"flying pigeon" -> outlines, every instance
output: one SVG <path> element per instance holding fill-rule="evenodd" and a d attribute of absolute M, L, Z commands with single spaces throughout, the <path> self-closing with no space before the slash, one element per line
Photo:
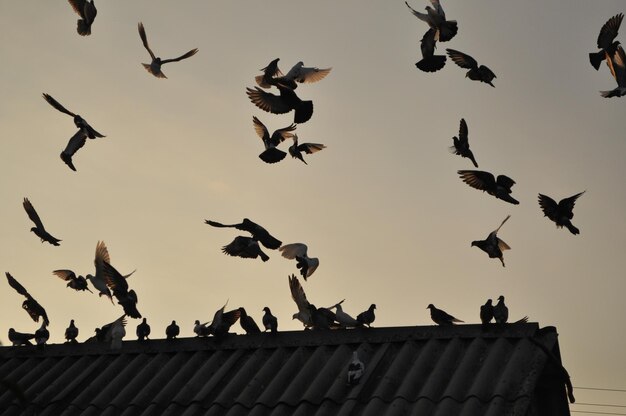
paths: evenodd
<path fill-rule="evenodd" d="M 352 359 L 348 366 L 348 385 L 358 385 L 365 371 L 365 366 L 363 362 L 359 359 L 357 351 L 353 351 Z"/>
<path fill-rule="evenodd" d="M 28 292 L 9 272 L 5 273 L 8 282 L 11 287 L 15 289 L 18 293 L 27 299 L 23 301 L 22 306 L 23 308 L 35 322 L 39 322 L 39 317 L 43 317 L 43 321 L 47 326 L 50 322 L 48 318 L 47 314 L 45 310 Z"/>
<path fill-rule="evenodd" d="M 232 242 L 227 245 L 222 247 L 222 252 L 227 255 L 245 258 L 251 258 L 255 259 L 259 256 L 263 262 L 269 261 L 269 256 L 261 250 L 257 240 L 253 237 L 237 236 Z"/>
<path fill-rule="evenodd" d="M 425 72 L 436 72 L 444 67 L 447 59 L 445 55 L 435 55 L 436 43 L 435 37 L 437 32 L 433 29 L 429 29 L 422 38 L 420 44 L 422 56 L 422 59 L 415 64 L 418 69 Z"/>
<path fill-rule="evenodd" d="M 241 223 L 228 225 L 219 223 L 211 220 L 205 220 L 205 223 L 214 227 L 223 228 L 235 228 L 239 230 L 249 232 L 255 240 L 260 241 L 267 249 L 277 249 L 281 246 L 282 242 L 271 235 L 266 229 L 245 217 Z"/>
<path fill-rule="evenodd" d="M 127 282 L 127 276 L 125 276 L 120 273 L 111 265 L 105 261 L 103 263 L 103 273 L 105 282 L 118 302 L 123 307 L 125 314 L 132 318 L 138 319 L 142 317 L 136 306 L 138 301 L 137 294 L 133 289 L 129 290 L 129 286 Z"/>
<path fill-rule="evenodd" d="M 208 331 L 215 336 L 222 336 L 227 334 L 231 326 L 235 324 L 241 315 L 241 311 L 238 309 L 232 310 L 228 312 L 223 312 L 228 302 L 225 305 L 215 312 L 214 317 L 211 323 L 208 327 Z"/>
<path fill-rule="evenodd" d="M 149 335 L 151 331 L 150 325 L 147 322 L 146 318 L 144 317 L 141 323 L 137 325 L 136 330 L 136 334 L 139 341 L 143 341 L 147 339 L 149 339 Z"/>
<path fill-rule="evenodd" d="M 468 128 L 466 123 L 464 119 L 461 119 L 460 124 L 458 137 L 454 136 L 453 139 L 453 145 L 449 148 L 451 152 L 462 157 L 467 158 L 471 160 L 475 167 L 479 167 L 470 148 L 468 138 Z"/>
<path fill-rule="evenodd" d="M 35 333 L 35 337 L 36 345 L 42 347 L 46 344 L 50 336 L 50 334 L 47 328 L 45 321 L 43 321 L 39 329 L 37 329 Z"/>
<path fill-rule="evenodd" d="M 271 136 L 267 128 L 257 117 L 253 116 L 253 120 L 254 128 L 257 134 L 263 141 L 265 149 L 258 157 L 265 162 L 271 164 L 278 162 L 285 158 L 287 153 L 277 148 L 278 145 L 288 138 L 294 137 L 292 133 L 296 128 L 295 124 L 274 131 Z"/>
<path fill-rule="evenodd" d="M 283 78 L 283 74 L 278 67 L 279 57 L 270 62 L 267 66 L 261 69 L 264 75 L 259 75 L 255 77 L 255 80 L 259 86 L 266 89 L 271 88 L 271 86 L 276 86 L 281 85 L 287 88 L 294 89 L 298 87 L 295 81 L 289 81 Z"/>
<path fill-rule="evenodd" d="M 55 246 L 60 246 L 59 242 L 63 241 L 54 237 L 46 231 L 42 222 L 39 216 L 31 203 L 28 198 L 24 198 L 23 202 L 23 206 L 30 220 L 36 225 L 29 230 L 40 238 L 42 243 L 45 241 Z"/>
<path fill-rule="evenodd" d="M 265 329 L 265 331 L 270 330 L 272 334 L 277 332 L 278 322 L 277 317 L 273 316 L 269 307 L 265 307 L 263 308 L 264 314 L 262 320 L 263 325 Z"/>
<path fill-rule="evenodd" d="M 303 152 L 307 154 L 311 154 L 319 151 L 327 147 L 323 144 L 313 143 L 304 143 L 298 144 L 298 138 L 297 134 L 293 134 L 292 137 L 293 141 L 293 145 L 288 148 L 289 152 L 292 157 L 300 160 L 304 163 L 307 164 L 302 155 Z"/>
<path fill-rule="evenodd" d="M 317 82 L 325 78 L 330 72 L 332 68 L 325 68 L 321 69 L 316 67 L 305 67 L 302 61 L 299 61 L 285 74 L 283 78 L 289 81 L 294 81 L 298 83 L 312 83 Z"/>
<path fill-rule="evenodd" d="M 265 91 L 258 87 L 253 88 L 246 88 L 247 94 L 252 103 L 262 110 L 268 112 L 275 114 L 284 114 L 294 110 L 294 123 L 299 124 L 306 122 L 312 117 L 313 111 L 313 104 L 311 100 L 305 101 L 301 100 L 296 94 L 294 90 L 281 85 L 277 85 L 280 95 L 276 95 Z"/>
<path fill-rule="evenodd" d="M 375 304 L 371 304 L 369 308 L 365 311 L 358 314 L 356 320 L 357 318 L 357 321 L 364 325 L 371 327 L 371 323 L 373 323 L 375 319 L 375 315 L 374 310 L 376 309 L 376 305 Z"/>
<path fill-rule="evenodd" d="M 484 329 L 485 328 L 486 328 L 488 324 L 492 321 L 493 317 L 493 312 L 494 308 L 492 303 L 492 299 L 488 299 L 486 303 L 480 307 L 480 318 Z"/>
<path fill-rule="evenodd" d="M 48 94 L 44 93 L 43 96 L 46 101 L 52 106 L 59 111 L 73 117 L 74 125 L 81 130 L 86 134 L 88 138 L 92 139 L 106 137 L 94 129 L 88 124 L 86 120 L 79 115 L 72 112 L 68 110 L 57 101 L 53 97 Z"/>
<path fill-rule="evenodd" d="M 493 314 L 495 321 L 499 324 L 503 324 L 507 322 L 509 314 L 508 307 L 504 304 L 505 299 L 502 295 L 498 297 L 498 302 L 493 308 Z"/>
<path fill-rule="evenodd" d="M 611 55 L 607 57 L 607 63 L 612 74 L 618 85 L 616 89 L 605 91 L 600 91 L 601 96 L 606 98 L 626 96 L 626 55 L 622 47 L 618 45 L 616 51 Z"/>
<path fill-rule="evenodd" d="M 70 139 L 67 144 L 65 149 L 61 152 L 60 157 L 63 161 L 72 171 L 78 171 L 73 163 L 72 158 L 77 151 L 85 145 L 87 137 L 87 135 L 84 130 L 80 129 Z"/>
<path fill-rule="evenodd" d="M 571 222 L 573 215 L 573 209 L 576 201 L 585 191 L 582 192 L 567 198 L 562 199 L 558 204 L 551 198 L 540 193 L 538 197 L 539 204 L 545 216 L 549 218 L 552 221 L 556 223 L 557 228 L 561 228 L 565 226 L 571 233 L 575 235 L 580 233 L 579 229 L 574 226 Z"/>
<path fill-rule="evenodd" d="M 258 85 L 263 88 L 269 88 L 272 86 L 282 86 L 293 90 L 297 88 L 297 83 L 313 83 L 321 80 L 329 74 L 332 68 L 326 68 L 322 69 L 315 67 L 304 67 L 302 60 L 294 65 L 284 76 L 278 67 L 278 58 L 270 62 L 265 68 L 261 69 L 263 75 L 256 76 L 255 79 Z"/>
<path fill-rule="evenodd" d="M 356 327 L 363 326 L 363 324 L 351 316 L 347 313 L 343 311 L 341 304 L 337 304 L 333 306 L 336 309 L 335 314 L 335 319 L 339 324 L 342 328 L 346 328 L 350 327 L 352 328 Z"/>
<path fill-rule="evenodd" d="M 291 296 L 298 308 L 298 312 L 294 314 L 292 318 L 300 320 L 304 325 L 306 327 L 313 327 L 313 320 L 311 315 L 310 304 L 307 299 L 306 295 L 299 281 L 296 276 L 292 274 L 288 277 Z"/>
<path fill-rule="evenodd" d="M 205 337 L 211 334 L 208 327 L 207 326 L 208 323 L 201 324 L 199 320 L 196 320 L 194 324 L 194 333 L 195 333 L 197 337 Z"/>
<path fill-rule="evenodd" d="M 93 293 L 89 288 L 86 278 L 80 275 L 78 276 L 71 270 L 63 269 L 58 270 L 54 270 L 53 274 L 65 281 L 68 282 L 66 286 L 71 288 L 77 291 L 84 291 L 86 290 Z"/>
<path fill-rule="evenodd" d="M 496 258 L 500 259 L 503 267 L 506 267 L 503 259 L 503 250 L 508 250 L 511 248 L 503 241 L 497 237 L 497 233 L 502 226 L 510 217 L 509 214 L 502 222 L 499 227 L 495 230 L 491 232 L 485 240 L 479 240 L 471 242 L 471 247 L 476 246 L 488 254 L 490 258 Z"/>
<path fill-rule="evenodd" d="M 436 308 L 433 304 L 429 304 L 427 309 L 430 309 L 431 318 L 436 324 L 441 325 L 452 325 L 455 323 L 460 323 L 464 322 L 450 315 L 444 311 Z"/>
<path fill-rule="evenodd" d="M 169 340 L 177 338 L 180 333 L 180 329 L 178 325 L 176 323 L 174 319 L 171 324 L 166 327 L 166 338 Z M 198 323 L 199 325 L 199 321 L 197 321 Z"/>
<path fill-rule="evenodd" d="M 597 70 L 598 70 L 602 62 L 606 59 L 608 64 L 610 57 L 614 55 L 619 47 L 620 43 L 615 41 L 624 16 L 623 13 L 619 13 L 608 20 L 602 27 L 597 39 L 597 47 L 601 51 L 589 53 L 590 64 Z"/>
<path fill-rule="evenodd" d="M 9 339 L 12 343 L 13 346 L 20 346 L 33 345 L 30 341 L 31 339 L 35 338 L 35 334 L 25 333 L 18 332 L 13 329 L 15 328 L 10 328 L 8 334 Z"/>
<path fill-rule="evenodd" d="M 72 318 L 68 327 L 65 331 L 65 336 L 66 342 L 77 343 L 76 339 L 78 335 L 79 331 L 77 327 L 76 327 L 73 319 Z"/>
<path fill-rule="evenodd" d="M 417 18 L 427 23 L 431 29 L 435 32 L 434 37 L 436 41 L 445 42 L 450 40 L 458 33 L 458 25 L 456 21 L 452 20 L 446 20 L 445 12 L 441 6 L 439 0 L 431 0 L 432 7 L 426 6 L 426 14 L 415 11 L 405 0 L 406 5 Z"/>
<path fill-rule="evenodd" d="M 94 261 L 95 269 L 95 275 L 88 274 L 85 276 L 91 283 L 99 292 L 99 297 L 104 296 L 108 297 L 113 304 L 112 294 L 105 281 L 104 268 L 104 262 L 109 263 L 111 262 L 107 247 L 103 241 L 98 241 L 96 248 Z"/>
<path fill-rule="evenodd" d="M 91 27 L 94 21 L 97 14 L 97 10 L 94 3 L 94 0 L 69 0 L 70 4 L 74 10 L 81 18 L 77 20 L 77 32 L 82 36 L 86 36 L 91 34 Z"/>
<path fill-rule="evenodd" d="M 470 80 L 479 81 L 486 83 L 493 87 L 496 87 L 491 83 L 496 76 L 489 68 L 483 65 L 478 66 L 477 62 L 473 57 L 453 49 L 446 49 L 448 55 L 456 64 L 462 68 L 469 69 L 466 75 Z"/>
<path fill-rule="evenodd" d="M 297 267 L 300 271 L 300 274 L 304 277 L 305 281 L 313 274 L 319 265 L 319 258 L 311 258 L 307 256 L 307 251 L 308 249 L 306 245 L 302 243 L 293 243 L 291 244 L 284 245 L 279 248 L 283 257 L 290 259 L 296 259 L 297 263 Z"/>
<path fill-rule="evenodd" d="M 161 70 L 161 66 L 166 63 L 173 62 L 177 62 L 190 57 L 194 55 L 198 52 L 197 48 L 191 50 L 181 56 L 177 58 L 169 59 L 161 59 L 160 57 L 156 57 L 150 48 L 148 44 L 147 38 L 143 24 L 140 21 L 138 24 L 138 29 L 143 45 L 150 55 L 152 59 L 150 64 L 141 63 L 147 71 L 153 75 L 158 78 L 167 78 Z"/>
<path fill-rule="evenodd" d="M 261 331 L 259 327 L 252 317 L 247 314 L 246 310 L 242 307 L 239 308 L 240 315 L 239 322 L 243 330 L 245 330 L 246 334 L 256 333 L 260 333 Z"/>
<path fill-rule="evenodd" d="M 517 205 L 520 203 L 511 196 L 511 188 L 516 182 L 507 176 L 503 175 L 498 175 L 497 179 L 490 173 L 485 171 L 469 170 L 459 170 L 458 173 L 463 181 L 470 186 L 474 188 L 488 193 L 498 199 Z"/>

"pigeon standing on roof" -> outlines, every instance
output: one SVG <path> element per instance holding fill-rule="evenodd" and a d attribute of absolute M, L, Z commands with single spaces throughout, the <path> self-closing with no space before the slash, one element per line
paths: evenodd
<path fill-rule="evenodd" d="M 471 160 L 475 167 L 479 167 L 474 157 L 473 153 L 470 149 L 468 138 L 468 128 L 466 123 L 464 119 L 461 119 L 460 124 L 458 137 L 454 136 L 453 139 L 453 146 L 450 147 L 450 151 L 455 154 L 465 158 L 469 158 Z"/>
<path fill-rule="evenodd" d="M 139 341 L 143 341 L 147 339 L 149 339 L 149 335 L 151 331 L 150 325 L 147 323 L 147 319 L 144 317 L 142 321 L 136 328 L 136 334 Z"/>
<path fill-rule="evenodd" d="M 414 9 L 405 1 L 406 5 L 417 18 L 425 22 L 429 25 L 430 29 L 434 31 L 434 39 L 441 42 L 445 42 L 450 40 L 458 33 L 458 25 L 456 21 L 452 20 L 446 20 L 446 16 L 439 0 L 430 0 L 433 7 L 427 6 L 425 8 L 427 12 L 426 14 L 418 12 Z"/>
<path fill-rule="evenodd" d="M 294 110 L 294 123 L 299 124 L 307 122 L 312 117 L 313 111 L 313 104 L 311 100 L 304 101 L 299 98 L 293 89 L 284 86 L 279 84 L 277 87 L 281 95 L 276 95 L 265 91 L 258 87 L 253 88 L 246 88 L 246 92 L 251 102 L 264 111 L 275 114 L 284 114 Z"/>
<path fill-rule="evenodd" d="M 269 307 L 265 307 L 263 308 L 264 314 L 262 320 L 263 325 L 266 331 L 270 330 L 271 333 L 275 333 L 277 332 L 278 322 L 277 317 L 273 316 Z"/>
<path fill-rule="evenodd" d="M 95 270 L 95 275 L 87 274 L 85 279 L 89 280 L 94 287 L 99 293 L 99 297 L 106 296 L 113 303 L 112 295 L 110 289 L 109 289 L 105 280 L 104 267 L 104 263 L 110 263 L 110 257 L 104 241 L 98 241 L 96 247 L 94 260 Z"/>
<path fill-rule="evenodd" d="M 452 325 L 455 323 L 460 323 L 465 322 L 456 318 L 442 310 L 436 308 L 433 304 L 429 304 L 427 308 L 431 310 L 430 311 L 431 319 L 437 324 L 442 326 L 447 325 Z"/>
<path fill-rule="evenodd" d="M 357 318 L 357 321 L 364 325 L 371 327 L 371 323 L 373 323 L 375 319 L 375 315 L 374 310 L 376 309 L 376 305 L 375 304 L 371 304 L 369 308 L 365 311 L 358 314 L 356 320 Z"/>
<path fill-rule="evenodd" d="M 315 272 L 319 265 L 319 258 L 311 258 L 307 256 L 308 247 L 302 243 L 293 243 L 291 244 L 284 245 L 279 248 L 283 257 L 290 259 L 296 259 L 297 262 L 296 267 L 300 270 L 300 274 L 304 277 L 305 281 Z"/>
<path fill-rule="evenodd" d="M 352 359 L 348 367 L 348 385 L 355 386 L 353 385 L 358 385 L 365 371 L 365 366 L 363 362 L 359 359 L 357 351 L 353 351 Z"/>
<path fill-rule="evenodd" d="M 315 143 L 298 143 L 298 138 L 297 134 L 292 134 L 293 143 L 288 150 L 292 158 L 296 158 L 300 160 L 305 164 L 307 164 L 302 155 L 304 153 L 309 154 L 313 154 L 327 147 L 323 144 Z"/>
<path fill-rule="evenodd" d="M 247 314 L 245 308 L 241 307 L 239 309 L 240 315 L 239 322 L 242 328 L 247 334 L 256 333 L 260 333 L 261 331 L 259 327 L 252 317 Z"/>
<path fill-rule="evenodd" d="M 84 131 L 88 138 L 93 139 L 106 137 L 97 131 L 84 119 L 79 115 L 68 110 L 50 95 L 43 92 L 43 98 L 53 107 L 59 111 L 72 117 L 76 127 Z"/>
<path fill-rule="evenodd" d="M 498 231 L 502 226 L 510 217 L 509 214 L 502 222 L 499 227 L 495 230 L 491 232 L 485 240 L 480 240 L 472 241 L 471 246 L 476 246 L 488 254 L 490 258 L 496 258 L 500 259 L 503 267 L 506 267 L 503 259 L 503 250 L 509 250 L 511 247 L 498 237 L 497 236 Z"/>
<path fill-rule="evenodd" d="M 498 298 L 498 302 L 493 308 L 493 315 L 496 323 L 501 324 L 507 323 L 509 314 L 508 308 L 505 304 L 505 298 L 501 294 Z"/>
<path fill-rule="evenodd" d="M 35 337 L 36 345 L 43 347 L 47 342 L 49 338 L 50 334 L 46 324 L 44 320 L 41 325 L 39 329 L 37 329 L 35 333 Z"/>
<path fill-rule="evenodd" d="M 469 70 L 465 76 L 471 80 L 484 82 L 493 87 L 495 87 L 492 82 L 497 76 L 487 67 L 483 65 L 478 66 L 477 61 L 471 56 L 456 50 L 450 49 L 446 49 L 448 55 L 458 66 Z"/>
<path fill-rule="evenodd" d="M 176 339 L 180 333 L 180 329 L 175 320 L 173 320 L 171 324 L 166 327 L 166 336 L 167 340 Z"/>
<path fill-rule="evenodd" d="M 480 307 L 480 318 L 482 323 L 483 329 L 487 327 L 487 326 L 493 319 L 493 310 L 494 308 L 492 303 L 492 299 L 488 299 L 486 303 Z"/>
<path fill-rule="evenodd" d="M 66 286 L 71 288 L 77 291 L 84 291 L 86 290 L 93 293 L 89 288 L 86 278 L 80 275 L 77 276 L 72 270 L 64 269 L 54 270 L 53 274 L 65 281 L 68 282 Z"/>
<path fill-rule="evenodd" d="M 296 130 L 296 125 L 292 123 L 291 125 L 274 131 L 271 136 L 267 128 L 257 117 L 253 116 L 253 120 L 254 128 L 257 134 L 263 141 L 265 149 L 259 156 L 260 159 L 267 163 L 271 164 L 276 163 L 285 158 L 286 153 L 276 147 L 286 139 L 293 137 L 292 131 Z"/>
<path fill-rule="evenodd" d="M 423 36 L 421 40 L 420 45 L 422 55 L 422 59 L 415 64 L 418 69 L 425 72 L 436 72 L 444 67 L 447 59 L 445 55 L 435 55 L 436 43 L 435 37 L 437 32 L 433 29 L 429 29 Z"/>
<path fill-rule="evenodd" d="M 597 39 L 597 47 L 601 51 L 589 53 L 589 59 L 592 66 L 597 70 L 598 70 L 602 62 L 606 59 L 608 64 L 610 57 L 614 55 L 619 47 L 620 43 L 615 41 L 624 16 L 623 13 L 619 13 L 608 20 L 602 27 Z"/>
<path fill-rule="evenodd" d="M 65 332 L 65 336 L 66 342 L 77 343 L 76 339 L 78 335 L 79 331 L 79 330 L 75 325 L 73 318 L 70 322 L 69 326 L 66 328 Z"/>
<path fill-rule="evenodd" d="M 138 319 L 142 317 L 137 308 L 138 297 L 134 290 L 129 290 L 129 286 L 127 282 L 127 277 L 131 274 L 125 276 L 120 273 L 111 265 L 105 261 L 103 263 L 103 270 L 105 282 L 118 302 L 123 307 L 125 314 L 132 318 Z"/>
<path fill-rule="evenodd" d="M 355 327 L 362 326 L 362 324 L 347 313 L 343 311 L 342 307 L 340 303 L 334 305 L 335 310 L 335 320 L 339 323 L 341 327 L 346 328 L 350 327 L 354 328 Z"/>
<path fill-rule="evenodd" d="M 27 298 L 22 302 L 22 307 L 29 315 L 35 322 L 39 322 L 39 318 L 42 317 L 45 324 L 49 325 L 50 321 L 45 310 L 28 292 L 9 272 L 5 273 L 8 282 L 11 287 L 15 289 L 18 293 Z"/>
<path fill-rule="evenodd" d="M 556 224 L 557 228 L 561 228 L 565 226 L 572 234 L 576 235 L 580 233 L 579 229 L 572 224 L 571 220 L 573 217 L 573 209 L 576 201 L 585 191 L 582 192 L 567 198 L 560 200 L 558 204 L 551 198 L 540 193 L 538 197 L 539 204 L 545 216 L 547 217 Z"/>
<path fill-rule="evenodd" d="M 205 337 L 211 334 L 208 327 L 207 326 L 208 323 L 201 324 L 199 320 L 196 320 L 194 324 L 194 328 L 193 330 L 197 337 Z"/>
<path fill-rule="evenodd" d="M 91 27 L 95 19 L 97 14 L 97 10 L 95 5 L 94 0 L 68 0 L 73 9 L 80 17 L 77 21 L 77 33 L 83 36 L 87 36 L 91 34 Z"/>
<path fill-rule="evenodd" d="M 152 59 L 150 64 L 141 63 L 147 71 L 153 75 L 158 78 L 167 78 L 161 70 L 161 65 L 172 62 L 177 62 L 195 55 L 198 51 L 197 47 L 180 56 L 176 58 L 170 59 L 162 59 L 154 54 L 150 48 L 148 43 L 147 38 L 143 24 L 140 21 L 138 24 L 138 31 L 144 47 L 149 53 Z"/>
<path fill-rule="evenodd" d="M 122 345 L 122 339 L 125 337 L 126 333 L 125 327 L 126 323 L 125 317 L 123 316 L 112 323 L 110 329 L 111 345 L 111 349 L 117 350 L 121 349 Z"/>
<path fill-rule="evenodd" d="M 30 220 L 36 225 L 29 230 L 40 238 L 42 243 L 45 241 L 55 246 L 59 246 L 61 240 L 54 237 L 46 231 L 44 226 L 41 220 L 36 211 L 31 203 L 28 198 L 24 198 L 23 202 L 23 206 Z"/>
<path fill-rule="evenodd" d="M 310 303 L 309 307 L 313 323 L 312 329 L 319 330 L 335 329 L 341 327 L 336 322 L 336 314 L 332 312 L 329 308 L 318 308 L 314 305 Z"/>
<path fill-rule="evenodd" d="M 20 346 L 33 345 L 30 341 L 31 339 L 35 338 L 35 334 L 25 333 L 18 332 L 13 329 L 15 328 L 10 328 L 8 334 L 9 339 L 12 343 L 13 346 Z"/>
<path fill-rule="evenodd" d="M 511 188 L 516 182 L 507 176 L 503 175 L 498 175 L 497 180 L 491 172 L 472 170 L 459 170 L 458 173 L 463 181 L 471 187 L 487 193 L 497 198 L 515 205 L 519 205 L 519 202 L 511 196 Z"/>
<path fill-rule="evenodd" d="M 229 331 L 232 325 L 234 325 L 241 316 L 241 311 L 237 309 L 226 312 L 224 310 L 228 302 L 225 305 L 215 312 L 213 320 L 208 327 L 208 331 L 215 336 L 222 336 L 228 334 Z"/>

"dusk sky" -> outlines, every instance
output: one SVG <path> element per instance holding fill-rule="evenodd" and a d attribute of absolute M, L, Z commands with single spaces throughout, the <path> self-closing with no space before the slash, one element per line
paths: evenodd
<path fill-rule="evenodd" d="M 290 296 L 287 275 L 298 272 L 293 262 L 268 249 L 269 262 L 225 256 L 220 249 L 242 231 L 209 227 L 204 219 L 233 224 L 248 216 L 285 243 L 306 242 L 311 256 L 320 258 L 320 267 L 303 286 L 311 303 L 329 307 L 345 297 L 344 310 L 354 316 L 376 303 L 376 326 L 433 325 L 426 307 L 430 302 L 467 323 L 479 323 L 479 305 L 504 294 L 513 321 L 527 315 L 533 323 L 557 327 L 563 363 L 575 386 L 626 389 L 625 273 L 626 239 L 626 138 L 623 132 L 626 98 L 602 98 L 598 91 L 617 87 L 605 63 L 597 71 L 588 63 L 601 27 L 610 17 L 626 10 L 623 0 L 595 2 L 576 0 L 505 2 L 494 0 L 441 0 L 448 19 L 458 20 L 458 36 L 436 47 L 439 55 L 448 47 L 468 53 L 493 70 L 495 88 L 471 80 L 450 59 L 439 73 L 423 73 L 413 65 L 420 59 L 420 40 L 428 27 L 410 13 L 404 2 L 349 0 L 230 2 L 139 0 L 100 0 L 91 37 L 76 34 L 76 15 L 67 1 L 0 1 L 0 147 L 0 263 L 48 310 L 52 342 L 62 342 L 65 328 L 74 318 L 82 341 L 123 313 L 122 307 L 90 293 L 70 290 L 51 271 L 66 268 L 83 275 L 94 272 L 94 250 L 99 239 L 107 243 L 113 266 L 122 272 L 138 271 L 127 281 L 139 296 L 138 309 L 152 327 L 152 338 L 164 337 L 164 328 L 175 318 L 183 336 L 193 336 L 193 321 L 208 321 L 228 299 L 228 309 L 242 306 L 259 322 L 265 305 L 279 318 L 279 330 L 301 330 L 301 323 L 290 318 L 297 309 Z M 333 70 L 321 82 L 298 85 L 297 95 L 314 103 L 313 117 L 296 128 L 300 141 L 322 143 L 328 148 L 306 157 L 308 166 L 289 156 L 272 166 L 257 158 L 264 146 L 253 129 L 252 116 L 258 117 L 271 131 L 290 125 L 294 114 L 274 115 L 256 108 L 244 93 L 264 66 L 277 57 L 284 73 L 297 63 Z M 512 195 L 521 202 L 517 207 L 463 184 L 456 171 L 474 168 L 470 161 L 447 151 L 463 117 L 468 124 L 471 147 L 481 169 L 515 179 Z M 73 173 L 58 156 L 76 130 L 71 118 L 53 109 L 41 96 L 47 92 L 107 137 L 89 141 L 73 158 L 78 171 Z M 0 283 L 0 342 L 8 344 L 7 331 L 34 332 L 39 326 L 21 309 L 22 297 L 4 282 Z M 558 200 L 586 190 L 576 203 L 573 221 L 582 233 L 574 236 L 544 217 L 536 200 L 539 192 Z M 155 55 L 171 59 L 197 47 L 200 52 L 187 60 L 162 66 L 168 79 L 156 79 L 140 65 L 151 62 L 136 29 L 141 20 Z M 511 214 L 498 235 L 513 248 L 504 254 L 506 268 L 469 243 L 484 238 Z M 28 197 L 51 234 L 62 240 L 60 247 L 40 243 L 21 204 Z M 578 401 L 626 404 L 626 392 L 609 397 L 575 389 Z M 126 339 L 135 339 L 136 320 L 129 319 Z M 411 7 L 422 11 L 429 1 L 411 0 Z M 616 39 L 626 43 L 626 26 Z"/>

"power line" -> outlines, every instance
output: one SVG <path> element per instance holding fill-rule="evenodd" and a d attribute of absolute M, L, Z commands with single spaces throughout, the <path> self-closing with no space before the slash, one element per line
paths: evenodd
<path fill-rule="evenodd" d="M 581 405 L 594 406 L 613 407 L 622 408 L 626 408 L 626 405 L 618 405 L 608 404 L 590 403 L 577 402 L 572 404 L 577 405 Z"/>
<path fill-rule="evenodd" d="M 626 416 L 626 413 L 618 413 L 604 412 L 586 411 L 582 411 L 572 410 L 569 412 L 574 413 L 594 414 L 603 415 L 613 415 Z"/>
<path fill-rule="evenodd" d="M 584 387 L 580 387 L 574 386 L 574 389 L 585 390 L 604 391 L 618 392 L 622 392 L 626 393 L 626 390 L 624 389 L 616 389 L 602 388 Z"/>

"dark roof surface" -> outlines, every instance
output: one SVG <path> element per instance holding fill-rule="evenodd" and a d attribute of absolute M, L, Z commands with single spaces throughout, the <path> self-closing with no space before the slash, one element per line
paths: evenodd
<path fill-rule="evenodd" d="M 552 328 L 539 330 L 537 323 L 507 325 L 503 328 L 483 331 L 480 325 L 403 327 L 323 331 L 300 331 L 243 335 L 229 335 L 221 341 L 211 338 L 188 338 L 175 340 L 125 341 L 121 350 L 112 352 L 107 344 L 94 343 L 47 345 L 43 351 L 33 347 L 0 347 L 0 381 L 10 388 L 0 388 L 0 415 L 36 414 L 41 415 L 221 415 L 365 415 L 378 416 L 405 415 L 470 416 L 543 415 L 537 408 L 537 389 L 546 385 L 546 374 L 551 362 L 545 351 L 550 351 L 560 362 L 556 331 Z M 355 349 L 367 369 L 358 386 L 347 386 L 347 368 Z M 564 384 L 556 382 L 555 390 L 567 407 Z"/>

